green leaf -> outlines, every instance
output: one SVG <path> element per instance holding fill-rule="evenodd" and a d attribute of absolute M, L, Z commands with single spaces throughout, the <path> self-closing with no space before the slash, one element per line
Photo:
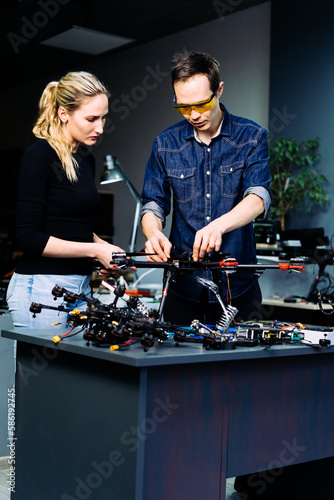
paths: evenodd
<path fill-rule="evenodd" d="M 319 167 L 319 160 L 322 156 L 316 151 L 320 143 L 319 138 L 309 139 L 305 141 L 298 143 L 291 138 L 286 138 L 282 137 L 277 139 L 269 138 L 269 148 L 270 156 L 269 165 L 272 177 L 271 188 L 273 195 L 271 210 L 272 216 L 281 220 L 292 210 L 302 206 L 302 202 L 309 200 L 309 204 L 305 203 L 307 211 L 311 210 L 312 206 L 323 206 L 327 203 L 329 198 L 321 184 L 328 182 L 326 177 L 323 173 L 318 173 L 315 167 Z"/>

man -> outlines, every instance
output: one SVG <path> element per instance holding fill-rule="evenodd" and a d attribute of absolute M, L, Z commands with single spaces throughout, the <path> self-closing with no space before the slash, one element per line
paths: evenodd
<path fill-rule="evenodd" d="M 252 221 L 257 217 L 266 215 L 271 199 L 269 187 L 270 173 L 268 166 L 268 133 L 264 128 L 249 120 L 231 115 L 219 101 L 225 84 L 220 80 L 218 62 L 206 53 L 184 53 L 173 56 L 171 72 L 174 92 L 174 107 L 186 118 L 163 132 L 155 139 L 147 166 L 143 190 L 142 227 L 146 239 L 145 252 L 157 254 L 147 258 L 151 261 L 167 261 L 168 257 L 179 258 L 184 252 L 193 253 L 193 261 L 200 261 L 213 251 L 226 253 L 243 265 L 256 262 L 255 239 Z M 177 275 L 176 282 L 171 284 L 165 304 L 165 320 L 178 324 L 189 324 L 195 318 L 209 322 L 216 321 L 223 312 L 213 295 L 195 279 L 199 275 L 212 280 L 212 272 L 200 270 L 190 275 Z M 239 320 L 260 318 L 261 293 L 256 276 L 245 270 L 224 277 L 220 284 L 221 296 L 239 309 Z M 173 215 L 171 231 L 169 240 L 163 233 L 166 218 L 171 208 L 171 192 L 173 196 Z"/>

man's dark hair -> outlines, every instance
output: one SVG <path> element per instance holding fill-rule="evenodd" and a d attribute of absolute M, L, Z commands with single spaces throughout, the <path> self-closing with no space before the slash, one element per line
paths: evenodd
<path fill-rule="evenodd" d="M 171 67 L 172 86 L 177 81 L 184 81 L 198 74 L 203 74 L 207 76 L 210 82 L 210 87 L 213 93 L 217 90 L 220 82 L 219 69 L 219 65 L 218 61 L 208 54 L 199 52 L 192 52 L 190 53 L 186 52 L 180 53 L 176 53 L 173 57 Z"/>

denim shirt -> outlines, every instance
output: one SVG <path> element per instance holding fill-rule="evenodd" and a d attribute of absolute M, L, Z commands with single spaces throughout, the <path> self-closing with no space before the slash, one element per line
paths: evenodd
<path fill-rule="evenodd" d="M 219 133 L 211 141 L 209 145 L 196 140 L 192 126 L 186 119 L 173 125 L 156 137 L 147 165 L 142 196 L 143 203 L 141 217 L 147 212 L 152 212 L 162 220 L 164 227 L 166 217 L 170 212 L 173 200 L 173 210 L 170 240 L 173 246 L 172 258 L 178 259 L 184 252 L 191 253 L 196 232 L 234 207 L 249 193 L 255 193 L 263 199 L 265 207 L 264 216 L 269 208 L 271 199 L 269 185 L 271 178 L 268 163 L 268 133 L 264 128 L 249 120 L 232 115 L 221 105 L 224 112 L 224 119 Z M 228 254 L 242 264 L 256 263 L 254 224 L 250 223 L 223 235 L 220 252 Z M 190 275 L 178 275 L 175 283 L 171 284 L 171 290 L 174 294 L 197 302 L 203 287 L 194 279 L 197 274 L 212 280 L 211 271 L 197 271 Z M 257 277 L 249 271 L 239 270 L 228 277 L 222 272 L 221 294 L 225 298 L 228 287 L 230 298 L 239 296 L 252 286 Z M 212 296 L 210 301 L 215 301 Z"/>

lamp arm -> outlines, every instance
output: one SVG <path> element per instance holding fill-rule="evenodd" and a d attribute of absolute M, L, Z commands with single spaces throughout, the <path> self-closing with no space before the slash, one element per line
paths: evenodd
<path fill-rule="evenodd" d="M 140 216 L 141 201 L 141 197 L 139 193 L 130 181 L 119 161 L 118 162 L 118 158 L 116 161 L 117 167 L 123 175 L 125 184 L 126 184 L 136 203 L 135 213 L 133 223 L 129 247 L 130 252 L 134 252 L 139 222 Z"/>
<path fill-rule="evenodd" d="M 132 195 L 136 201 L 141 200 L 141 197 L 139 193 L 130 181 L 127 175 L 117 157 L 115 160 L 115 165 L 116 163 L 117 167 L 122 174 L 124 178 L 124 181 L 128 187 Z"/>
<path fill-rule="evenodd" d="M 136 202 L 138 201 L 141 202 L 141 197 L 139 193 L 126 176 L 124 179 L 124 181 L 130 191 Z"/>
<path fill-rule="evenodd" d="M 129 247 L 130 252 L 134 252 L 139 222 L 140 216 L 141 201 L 140 198 L 138 198 L 136 204 L 135 214 L 134 218 L 132 231 L 131 236 Z"/>

